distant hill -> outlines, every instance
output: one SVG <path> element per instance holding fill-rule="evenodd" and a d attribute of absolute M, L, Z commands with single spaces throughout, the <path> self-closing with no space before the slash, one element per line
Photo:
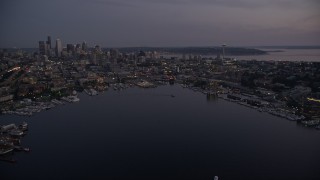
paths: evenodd
<path fill-rule="evenodd" d="M 146 52 L 151 51 L 156 51 L 162 53 L 183 54 L 205 55 L 213 55 L 222 54 L 222 48 L 220 47 L 125 47 L 121 48 L 114 48 L 117 49 L 123 53 L 129 53 L 142 51 Z M 268 51 L 265 51 L 254 48 L 234 47 L 225 47 L 225 54 L 228 55 L 263 55 L 268 53 Z M 19 49 L 13 48 L 6 48 L 6 52 L 14 52 L 18 50 L 20 50 L 31 53 L 36 52 L 39 50 L 36 48 L 23 48 Z M 103 50 L 109 50 L 112 48 L 103 48 Z"/>
<path fill-rule="evenodd" d="M 185 54 L 206 55 L 213 55 L 222 54 L 222 48 L 220 47 L 129 47 L 125 48 L 117 48 L 122 52 L 127 53 L 141 51 L 152 51 L 163 52 L 181 54 Z M 228 55 L 263 55 L 268 53 L 265 51 L 253 48 L 232 47 L 226 47 L 225 50 L 225 54 Z"/>
<path fill-rule="evenodd" d="M 256 47 L 252 47 L 254 48 L 263 49 L 320 49 L 320 46 L 260 46 Z"/>

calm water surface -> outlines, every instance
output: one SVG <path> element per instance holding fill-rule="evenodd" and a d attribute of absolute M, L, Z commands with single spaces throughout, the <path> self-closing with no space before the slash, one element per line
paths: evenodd
<path fill-rule="evenodd" d="M 262 55 L 253 55 L 241 56 L 229 55 L 228 53 L 228 49 L 226 49 L 226 58 L 234 58 L 238 60 L 248 60 L 269 61 L 293 61 L 314 62 L 320 62 L 320 49 L 276 49 L 271 48 L 267 49 L 260 49 L 267 52 L 268 50 L 268 54 Z M 163 56 L 167 58 L 176 57 L 181 58 L 184 56 L 181 54 L 160 54 Z M 201 57 L 210 58 L 215 58 L 218 56 L 214 55 L 215 56 L 209 55 L 204 55 Z M 275 51 L 281 51 L 279 52 L 273 52 Z M 188 54 L 186 54 L 186 57 L 188 57 Z"/>
<path fill-rule="evenodd" d="M 220 180 L 239 179 L 320 179 L 320 131 L 302 127 L 293 122 L 282 119 L 222 100 L 207 101 L 206 96 L 177 86 L 164 86 L 154 89 L 129 89 L 119 92 L 109 91 L 94 97 L 80 94 L 81 102 L 70 104 L 39 113 L 31 117 L 7 116 L 0 116 L 0 123 L 5 124 L 14 122 L 18 123 L 26 120 L 29 124 L 29 133 L 22 140 L 23 145 L 32 149 L 31 153 L 15 152 L 14 157 L 19 162 L 15 164 L 0 162 L 0 180 L 11 179 L 199 179 L 210 180 L 217 174 Z M 173 99 L 170 94 L 176 95 Z"/>
<path fill-rule="evenodd" d="M 259 60 L 268 61 L 266 60 L 283 61 L 297 61 L 316 62 L 320 62 L 320 49 L 261 49 L 267 51 L 271 51 L 278 50 L 283 52 L 269 52 L 268 54 L 264 55 L 241 56 L 235 56 L 234 58 L 238 59 L 239 60 L 253 60 L 251 59 Z"/>

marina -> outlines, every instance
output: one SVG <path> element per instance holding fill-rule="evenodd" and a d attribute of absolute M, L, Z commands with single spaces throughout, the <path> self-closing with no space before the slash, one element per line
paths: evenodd
<path fill-rule="evenodd" d="M 21 142 L 22 136 L 26 135 L 26 133 L 28 130 L 28 123 L 24 122 L 18 126 L 14 124 L 2 125 L 0 127 L 0 161 L 4 161 L 14 163 L 17 161 L 13 158 L 13 151 L 20 151 L 29 152 L 31 148 L 26 148 L 21 146 Z"/>
<path fill-rule="evenodd" d="M 53 99 L 50 101 L 38 101 L 40 102 L 34 101 L 29 100 L 31 99 L 26 99 L 23 101 L 21 101 L 19 105 L 23 107 L 19 108 L 17 108 L 17 109 L 13 111 L 11 110 L 4 110 L 3 109 L 2 114 L 16 115 L 23 116 L 31 116 L 36 113 L 38 113 L 44 110 L 48 110 L 55 107 L 60 105 L 64 105 L 67 103 L 72 103 L 79 102 L 80 100 L 77 96 L 73 96 L 69 95 L 71 96 L 62 97 L 60 100 L 54 99 Z"/>
<path fill-rule="evenodd" d="M 292 121 L 300 121 L 305 119 L 306 118 L 302 115 L 297 115 L 293 112 L 292 111 L 275 107 L 275 105 L 258 98 L 258 97 L 245 94 L 235 94 L 230 91 L 230 90 L 220 87 L 223 90 L 219 92 L 209 92 L 205 90 L 203 90 L 199 88 L 189 87 L 185 85 L 180 85 L 184 88 L 189 88 L 189 89 L 194 91 L 195 92 L 200 92 L 207 95 L 208 96 L 214 95 L 221 99 L 231 102 L 233 102 L 246 107 L 250 108 L 255 109 L 260 112 L 265 112 L 275 116 L 283 118 Z M 319 124 L 318 120 L 313 123 Z"/>

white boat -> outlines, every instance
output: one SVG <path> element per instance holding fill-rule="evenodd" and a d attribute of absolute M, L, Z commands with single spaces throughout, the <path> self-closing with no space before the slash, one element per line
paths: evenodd
<path fill-rule="evenodd" d="M 22 131 L 18 129 L 14 129 L 10 131 L 9 134 L 13 136 L 22 136 L 23 135 L 23 131 Z"/>
<path fill-rule="evenodd" d="M 64 104 L 62 102 L 56 99 L 52 99 L 51 102 L 58 105 Z"/>
<path fill-rule="evenodd" d="M 79 102 L 81 100 L 76 96 L 68 96 L 68 99 L 73 102 Z"/>
<path fill-rule="evenodd" d="M 10 125 L 5 125 L 1 126 L 0 131 L 1 133 L 10 131 L 11 130 L 16 129 L 17 128 L 15 124 L 8 124 Z"/>
<path fill-rule="evenodd" d="M 98 95 L 98 92 L 94 89 L 90 89 L 91 93 L 91 95 L 94 95 L 92 96 Z"/>
<path fill-rule="evenodd" d="M 0 155 L 3 155 L 13 151 L 15 149 L 13 147 L 9 147 L 7 148 L 0 148 Z"/>
<path fill-rule="evenodd" d="M 85 93 L 91 96 L 92 96 L 91 91 L 88 89 L 84 89 Z"/>
<path fill-rule="evenodd" d="M 93 96 L 98 95 L 98 92 L 96 90 L 91 88 L 92 89 L 84 89 L 84 90 L 88 95 Z"/>
<path fill-rule="evenodd" d="M 25 122 L 23 122 L 20 126 L 19 124 L 19 129 L 23 131 L 29 130 L 28 129 L 28 124 Z"/>
<path fill-rule="evenodd" d="M 72 101 L 70 99 L 66 97 L 63 97 L 60 99 L 70 103 Z"/>

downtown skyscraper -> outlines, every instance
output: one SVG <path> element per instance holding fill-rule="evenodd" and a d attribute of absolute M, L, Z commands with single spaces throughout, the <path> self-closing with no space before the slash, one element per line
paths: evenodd
<path fill-rule="evenodd" d="M 55 49 L 56 51 L 56 55 L 57 57 L 61 57 L 62 47 L 62 43 L 60 39 L 56 39 L 56 45 Z"/>
<path fill-rule="evenodd" d="M 47 41 L 39 41 L 39 53 L 40 55 L 44 55 L 51 56 L 52 55 L 51 50 L 52 52 L 51 40 L 51 36 L 48 36 L 47 39 Z"/>

